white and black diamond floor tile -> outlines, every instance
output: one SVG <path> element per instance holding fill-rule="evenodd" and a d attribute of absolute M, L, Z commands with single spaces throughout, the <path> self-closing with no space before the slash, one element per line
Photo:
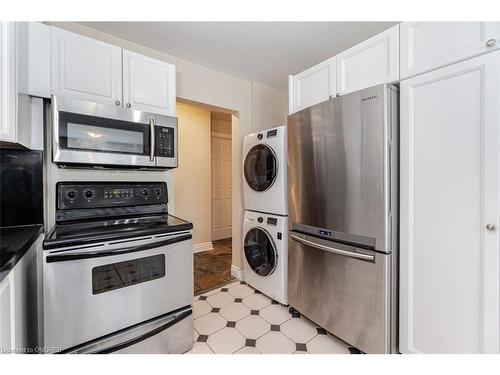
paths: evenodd
<path fill-rule="evenodd" d="M 193 304 L 194 325 L 195 329 L 194 336 L 195 342 L 193 348 L 189 353 L 196 354 L 260 354 L 307 354 L 342 354 L 357 353 L 356 349 L 350 347 L 345 343 L 300 315 L 266 296 L 245 283 L 237 281 L 195 297 Z"/>

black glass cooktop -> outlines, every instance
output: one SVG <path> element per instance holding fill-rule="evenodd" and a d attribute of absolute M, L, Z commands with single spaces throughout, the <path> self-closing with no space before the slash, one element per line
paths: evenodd
<path fill-rule="evenodd" d="M 174 232 L 193 229 L 193 224 L 171 215 L 164 214 L 144 217 L 133 217 L 113 219 L 97 220 L 59 224 L 54 227 L 44 241 L 44 249 L 59 247 L 71 246 L 140 236 Z"/>

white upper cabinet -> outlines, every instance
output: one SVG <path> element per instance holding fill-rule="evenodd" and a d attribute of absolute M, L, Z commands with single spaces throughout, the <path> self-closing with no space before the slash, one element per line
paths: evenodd
<path fill-rule="evenodd" d="M 0 101 L 0 140 L 8 142 L 17 142 L 17 107 L 16 52 L 16 27 L 14 22 L 0 22 L 0 76 L 1 80 Z"/>
<path fill-rule="evenodd" d="M 289 75 L 289 113 L 293 113 L 300 110 L 323 101 L 328 100 L 330 96 L 335 94 L 335 58 L 330 58 L 294 76 Z"/>
<path fill-rule="evenodd" d="M 176 72 L 175 65 L 170 64 L 135 53 L 127 50 L 123 50 L 123 101 L 125 107 L 135 109 L 156 113 L 168 115 L 175 115 L 175 105 L 176 101 L 175 92 L 175 74 Z"/>
<path fill-rule="evenodd" d="M 399 25 L 396 25 L 355 46 L 343 52 L 336 56 L 337 62 L 337 93 L 341 95 L 379 84 L 394 82 L 399 80 Z"/>
<path fill-rule="evenodd" d="M 51 33 L 50 26 L 37 22 L 17 22 L 17 47 L 18 90 L 19 93 L 40 97 L 50 98 L 51 94 Z"/>
<path fill-rule="evenodd" d="M 54 94 L 78 98 L 84 100 L 111 105 L 121 105 L 122 97 L 122 49 L 118 47 L 60 29 L 52 27 L 52 86 Z"/>
<path fill-rule="evenodd" d="M 496 51 L 401 81 L 400 177 L 400 352 L 405 353 L 500 353 L 499 300 L 500 292 L 499 211 L 500 89 L 500 51 Z"/>
<path fill-rule="evenodd" d="M 401 56 L 400 57 L 401 79 L 435 69 L 471 57 L 500 48 L 500 22 L 402 22 L 400 26 Z"/>

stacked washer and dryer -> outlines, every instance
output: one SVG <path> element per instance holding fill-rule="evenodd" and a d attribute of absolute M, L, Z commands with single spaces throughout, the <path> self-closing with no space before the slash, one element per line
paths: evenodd
<path fill-rule="evenodd" d="M 287 306 L 288 248 L 287 239 L 288 221 L 287 180 L 287 130 L 285 125 L 248 135 L 244 139 L 243 150 L 244 168 L 244 198 L 245 212 L 243 225 L 244 251 L 244 276 L 247 283 L 266 295 Z"/>

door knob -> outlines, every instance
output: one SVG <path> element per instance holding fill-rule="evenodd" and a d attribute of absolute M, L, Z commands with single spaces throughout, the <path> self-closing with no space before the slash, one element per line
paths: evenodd
<path fill-rule="evenodd" d="M 131 107 L 131 104 L 130 103 L 126 103 L 126 107 L 129 108 Z"/>
<path fill-rule="evenodd" d="M 121 103 L 119 100 L 116 100 L 115 103 L 115 105 L 119 106 Z"/>
<path fill-rule="evenodd" d="M 496 229 L 496 225 L 494 224 L 488 224 L 487 223 L 486 228 L 491 231 L 495 231 Z"/>
<path fill-rule="evenodd" d="M 490 40 L 486 41 L 486 47 L 490 47 L 488 48 L 495 46 L 496 44 L 496 40 L 494 39 L 488 39 Z"/>

